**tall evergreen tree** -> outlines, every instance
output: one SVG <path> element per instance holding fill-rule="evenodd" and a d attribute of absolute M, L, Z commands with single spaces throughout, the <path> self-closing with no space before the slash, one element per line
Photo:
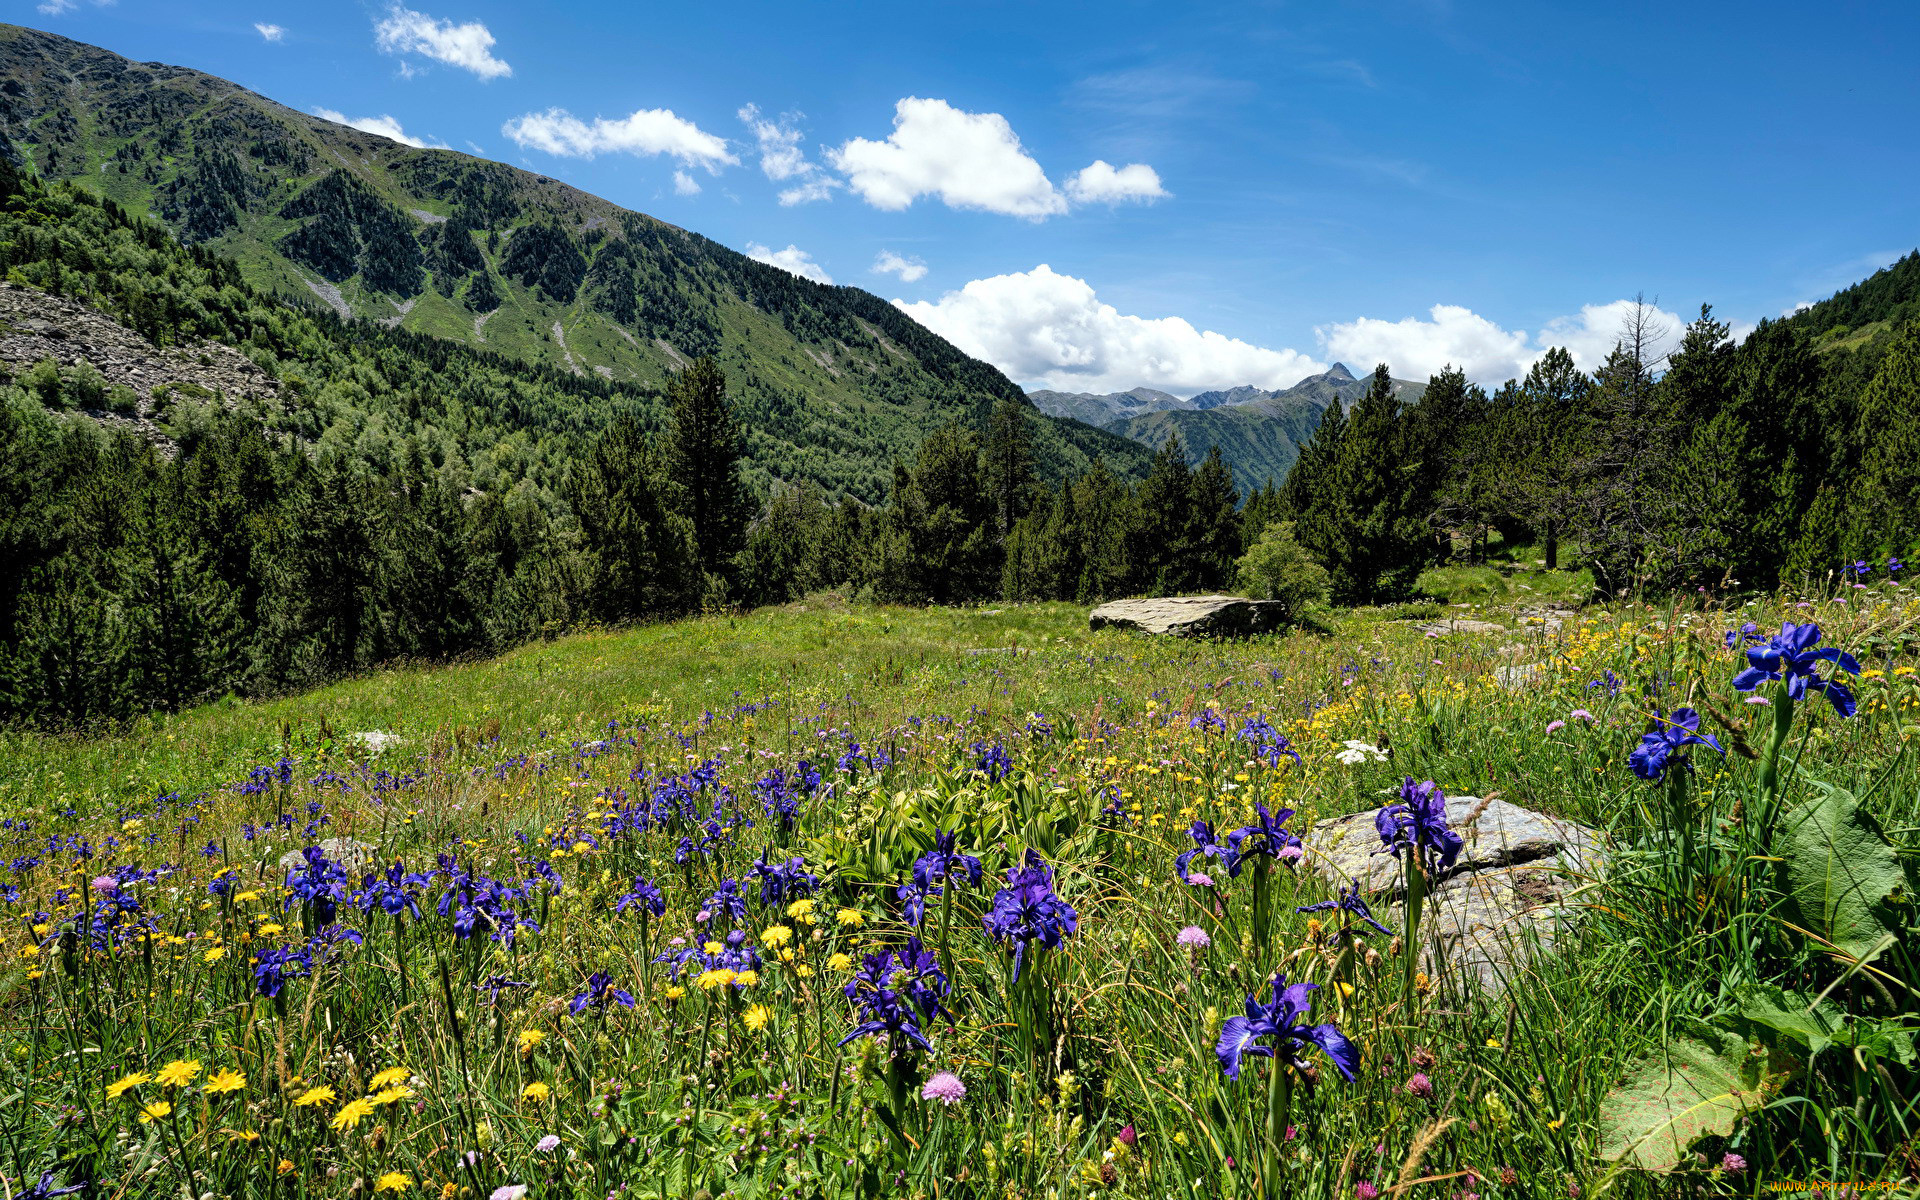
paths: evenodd
<path fill-rule="evenodd" d="M 1179 434 L 1173 432 L 1157 452 L 1148 475 L 1135 492 L 1129 551 L 1134 589 L 1148 595 L 1168 595 L 1189 588 L 1189 564 L 1193 552 L 1192 475 Z"/>
<path fill-rule="evenodd" d="M 673 478 L 678 486 L 680 508 L 691 523 L 700 569 L 710 576 L 731 577 L 734 558 L 744 546 L 746 527 L 754 506 L 741 474 L 742 434 L 727 401 L 725 374 L 711 357 L 701 357 L 677 374 L 666 391 L 671 415 L 669 454 Z"/>
<path fill-rule="evenodd" d="M 592 566 L 588 602 L 595 616 L 613 620 L 684 612 L 693 606 L 700 594 L 700 561 L 692 521 L 683 514 L 687 507 L 668 471 L 680 469 L 674 459 L 658 452 L 636 419 L 622 416 L 597 441 L 570 481 L 570 498 Z"/>
<path fill-rule="evenodd" d="M 1232 586 L 1241 547 L 1242 534 L 1238 494 L 1230 471 L 1216 444 L 1191 477 L 1187 562 L 1179 573 L 1180 590 L 1219 591 Z"/>
<path fill-rule="evenodd" d="M 994 403 L 983 451 L 985 484 L 994 508 L 996 532 L 1003 540 L 1027 511 L 1034 483 L 1031 421 L 1035 412 L 1029 403 L 1003 396 Z"/>

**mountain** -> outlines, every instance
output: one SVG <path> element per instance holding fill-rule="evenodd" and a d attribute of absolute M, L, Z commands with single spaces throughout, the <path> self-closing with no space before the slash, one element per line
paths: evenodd
<path fill-rule="evenodd" d="M 1061 392 L 1042 389 L 1027 392 L 1028 398 L 1041 412 L 1053 417 L 1073 419 L 1098 427 L 1146 413 L 1167 410 L 1184 410 L 1200 407 L 1197 403 L 1146 387 L 1138 387 L 1128 391 L 1103 394 Z"/>
<path fill-rule="evenodd" d="M 1784 319 L 1814 338 L 1817 350 L 1854 349 L 1893 331 L 1920 314 L 1920 250 L 1916 250 L 1859 282 L 1842 289 L 1829 298 L 1800 308 Z"/>
<path fill-rule="evenodd" d="M 729 377 L 731 398 L 746 432 L 754 483 L 805 479 L 869 501 L 885 495 L 893 460 L 911 457 L 926 432 L 956 418 L 981 425 L 993 401 L 1023 393 L 993 366 L 974 360 L 870 292 L 809 282 L 702 237 L 539 175 L 447 149 L 419 149 L 300 113 L 217 77 L 181 67 L 131 61 L 102 49 L 23 27 L 0 24 L 0 155 L 50 181 L 65 179 L 160 222 L 182 240 L 232 260 L 253 288 L 406 332 L 429 335 L 591 381 L 655 391 L 693 356 L 714 355 Z M 1097 454 L 1125 473 L 1140 470 L 1146 457 L 1136 445 L 1083 424 L 1050 420 L 1035 412 L 1033 423 L 1039 468 L 1052 477 L 1079 471 Z"/>
<path fill-rule="evenodd" d="M 1250 386 L 1205 393 L 1192 397 L 1193 409 L 1152 412 L 1114 422 L 1106 427 L 1156 449 L 1177 433 L 1191 462 L 1198 464 L 1217 445 L 1243 495 L 1268 482 L 1282 480 L 1327 409 L 1335 402 L 1350 405 L 1366 392 L 1369 380 L 1356 378 L 1343 364 L 1336 363 L 1328 371 L 1304 379 L 1289 388 L 1269 391 Z M 1425 384 L 1395 379 L 1396 392 L 1405 403 L 1417 400 Z"/>

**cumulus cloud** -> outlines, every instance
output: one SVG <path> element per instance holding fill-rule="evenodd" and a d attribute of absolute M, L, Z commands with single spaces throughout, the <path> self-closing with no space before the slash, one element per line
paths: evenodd
<path fill-rule="evenodd" d="M 1582 369 L 1590 371 L 1602 364 L 1615 345 L 1635 301 L 1624 299 L 1605 304 L 1583 306 L 1578 313 L 1551 319 L 1535 334 L 1507 329 L 1461 305 L 1435 304 L 1426 318 L 1410 317 L 1395 322 L 1369 317 L 1320 327 L 1315 331 L 1327 354 L 1362 371 L 1385 361 L 1398 378 L 1423 379 L 1449 365 L 1460 367 L 1471 380 L 1490 385 L 1522 376 L 1549 347 L 1565 347 Z M 1655 308 L 1653 316 L 1670 334 L 1657 353 L 1668 351 L 1686 322 L 1675 314 Z"/>
<path fill-rule="evenodd" d="M 1006 118 L 996 113 L 967 113 L 942 100 L 907 97 L 897 102 L 893 133 L 881 142 L 857 137 L 828 154 L 833 166 L 846 175 L 848 185 L 872 206 L 891 212 L 905 209 L 921 196 L 935 196 L 952 208 L 986 211 L 1037 220 L 1067 211 L 1067 201 L 1020 142 Z"/>
<path fill-rule="evenodd" d="M 639 156 L 664 155 L 687 167 L 702 166 L 712 173 L 738 162 L 725 141 L 666 109 L 639 110 L 617 121 L 598 117 L 590 124 L 555 106 L 543 113 L 530 113 L 505 123 L 501 132 L 520 146 L 564 157 L 590 158 L 599 153 L 618 152 Z"/>
<path fill-rule="evenodd" d="M 383 52 L 396 55 L 415 54 L 469 71 L 483 80 L 512 75 L 511 67 L 491 53 L 495 38 L 483 23 L 472 21 L 457 25 L 450 20 L 439 20 L 423 13 L 407 9 L 396 4 L 375 24 L 376 46 Z"/>
<path fill-rule="evenodd" d="M 58 16 L 75 10 L 80 7 L 79 0 L 43 0 L 36 7 L 38 12 L 50 16 Z M 112 5 L 116 0 L 92 0 L 94 7 L 104 7 Z"/>
<path fill-rule="evenodd" d="M 1073 202 L 1082 204 L 1101 203 L 1111 205 L 1127 202 L 1151 202 L 1171 195 L 1163 187 L 1156 171 L 1146 164 L 1134 163 L 1117 168 L 1103 160 L 1097 160 L 1068 179 L 1064 191 Z"/>
<path fill-rule="evenodd" d="M 700 184 L 687 171 L 677 168 L 673 173 L 673 183 L 675 195 L 690 196 L 699 194 L 702 189 Z"/>
<path fill-rule="evenodd" d="M 876 274 L 894 274 L 903 282 L 908 283 L 916 282 L 927 275 L 928 269 L 924 261 L 914 256 L 903 256 L 891 250 L 883 250 L 876 258 L 871 270 Z"/>
<path fill-rule="evenodd" d="M 1144 317 L 1120 313 L 1111 305 L 1099 301 L 1090 283 L 1041 265 L 1030 271 L 977 280 L 932 302 L 893 302 L 916 320 L 970 354 L 995 364 L 1017 381 L 1070 391 L 1103 392 L 1149 386 L 1180 395 L 1249 383 L 1268 388 L 1285 387 L 1326 368 L 1323 364 L 1294 350 L 1265 348 L 1196 327 L 1180 317 Z"/>
<path fill-rule="evenodd" d="M 283 40 L 285 29 L 281 26 L 270 23 L 256 22 L 253 27 L 266 42 L 279 42 Z"/>
<path fill-rule="evenodd" d="M 432 142 L 406 134 L 399 121 L 389 115 L 367 116 L 351 118 L 339 111 L 317 106 L 313 113 L 325 120 L 350 127 L 365 132 L 382 136 L 415 148 L 445 148 L 444 144 Z"/>
<path fill-rule="evenodd" d="M 778 193 L 779 203 L 787 206 L 827 199 L 834 189 L 843 185 L 820 166 L 808 159 L 800 144 L 803 135 L 798 127 L 801 114 L 782 114 L 778 120 L 764 118 L 755 104 L 747 104 L 738 110 L 739 119 L 746 124 L 756 139 L 762 171 L 768 179 L 789 184 Z"/>
<path fill-rule="evenodd" d="M 776 251 L 762 244 L 749 241 L 746 251 L 749 258 L 780 268 L 798 276 L 823 284 L 833 284 L 833 279 L 808 253 L 791 244 L 783 250 Z"/>

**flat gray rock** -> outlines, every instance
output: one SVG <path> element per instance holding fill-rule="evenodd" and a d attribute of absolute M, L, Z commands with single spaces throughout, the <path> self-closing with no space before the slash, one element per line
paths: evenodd
<path fill-rule="evenodd" d="M 400 735 L 383 731 L 361 731 L 348 734 L 348 738 L 370 754 L 379 754 L 388 749 L 402 744 L 404 740 Z"/>
<path fill-rule="evenodd" d="M 1450 795 L 1447 804 L 1448 821 L 1466 843 L 1458 861 L 1429 896 L 1423 918 L 1423 957 L 1436 975 L 1436 942 L 1442 964 L 1494 992 L 1534 953 L 1550 951 L 1568 918 L 1560 899 L 1601 870 L 1603 846 L 1598 834 L 1589 828 L 1494 799 Z M 1397 929 L 1403 921 L 1404 869 L 1399 857 L 1374 853 L 1382 847 L 1373 823 L 1374 810 L 1317 822 L 1304 838 L 1308 865 L 1335 889 L 1357 879 L 1383 925 Z"/>
<path fill-rule="evenodd" d="M 379 847 L 352 838 L 334 837 L 321 840 L 318 844 L 330 860 L 338 864 L 351 875 L 372 866 Z M 299 869 L 307 865 L 303 850 L 291 850 L 280 856 L 278 862 L 281 868 L 288 870 Z"/>
<path fill-rule="evenodd" d="M 1419 631 L 1428 636 L 1434 637 L 1447 636 L 1455 634 L 1488 635 L 1509 632 L 1505 626 L 1492 622 L 1464 619 L 1448 619 L 1419 626 Z"/>
<path fill-rule="evenodd" d="M 1132 599 L 1108 602 L 1092 610 L 1089 626 L 1095 630 L 1111 626 L 1152 634 L 1192 637 L 1232 637 L 1272 631 L 1283 623 L 1285 606 L 1279 602 L 1220 595 Z"/>

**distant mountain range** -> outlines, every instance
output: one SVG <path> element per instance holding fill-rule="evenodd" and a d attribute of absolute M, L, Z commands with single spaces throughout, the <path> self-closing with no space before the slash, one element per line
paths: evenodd
<path fill-rule="evenodd" d="M 234 261 L 248 284 L 340 315 L 438 337 L 581 379 L 652 391 L 694 356 L 713 355 L 726 372 L 746 437 L 754 482 L 807 480 L 873 502 L 887 494 L 893 461 L 911 458 L 927 432 L 957 417 L 981 427 L 995 400 L 1024 395 L 1000 370 L 965 354 L 871 292 L 810 282 L 690 232 L 528 171 L 446 149 L 421 149 L 299 112 L 215 76 L 177 66 L 134 62 L 106 50 L 18 25 L 0 25 L 0 156 L 45 180 L 71 182 L 163 223 L 179 238 Z M 1032 423 L 1041 473 L 1055 478 L 1083 470 L 1096 454 L 1126 474 L 1138 471 L 1147 457 L 1137 445 L 1107 432 L 1034 414 Z M 368 412 L 388 404 L 376 381 Z"/>
<path fill-rule="evenodd" d="M 1350 406 L 1366 392 L 1369 379 L 1356 377 L 1344 364 L 1339 363 L 1286 389 L 1268 390 L 1249 385 L 1201 393 L 1185 400 L 1150 388 L 1103 394 L 1032 390 L 1027 396 L 1042 413 L 1085 422 L 1157 449 L 1177 433 L 1191 462 L 1198 463 L 1217 445 L 1243 493 L 1283 478 L 1329 407 L 1336 402 Z M 1396 392 L 1404 402 L 1413 402 L 1424 392 L 1424 383 L 1395 379 Z"/>

